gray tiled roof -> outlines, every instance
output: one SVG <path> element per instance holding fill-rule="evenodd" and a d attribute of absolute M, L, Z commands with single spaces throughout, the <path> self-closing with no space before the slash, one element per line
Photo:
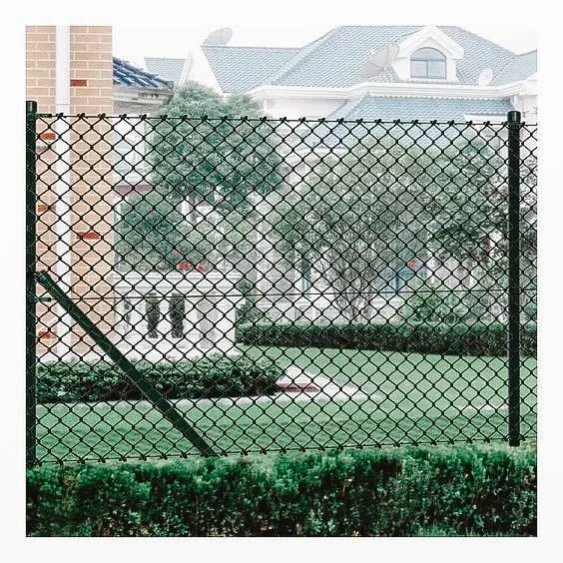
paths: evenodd
<path fill-rule="evenodd" d="M 397 42 L 420 30 L 423 26 L 341 26 L 330 31 L 315 41 L 299 49 L 278 49 L 248 48 L 224 46 L 203 47 L 206 56 L 223 90 L 229 92 L 247 90 L 262 84 L 320 87 L 348 87 L 363 81 L 361 75 L 363 67 L 373 49 Z M 484 68 L 492 68 L 495 83 L 501 84 L 515 76 L 524 78 L 535 72 L 535 64 L 531 56 L 518 55 L 475 34 L 456 26 L 440 26 L 439 29 L 465 49 L 463 59 L 457 62 L 457 75 L 461 84 L 474 85 Z M 382 82 L 397 82 L 398 78 L 393 71 L 387 71 L 372 80 Z"/>
<path fill-rule="evenodd" d="M 371 54 L 371 50 L 379 48 L 404 38 L 420 28 L 407 26 L 345 26 L 334 29 L 317 42 L 307 55 L 300 60 L 296 59 L 279 75 L 273 78 L 272 83 L 281 85 L 296 86 L 347 87 L 362 81 L 361 76 L 363 66 Z"/>
<path fill-rule="evenodd" d="M 537 70 L 537 50 L 519 55 L 504 68 L 491 84 L 506 84 L 522 80 L 534 74 Z"/>
<path fill-rule="evenodd" d="M 172 81 L 174 85 L 178 85 L 186 59 L 180 58 L 150 58 L 145 58 L 145 63 L 149 72 L 157 74 L 166 80 Z"/>
<path fill-rule="evenodd" d="M 245 92 L 263 83 L 273 73 L 300 50 L 293 48 L 270 48 L 213 46 L 203 45 L 202 49 L 210 64 L 222 90 L 226 92 Z"/>
<path fill-rule="evenodd" d="M 126 61 L 113 56 L 113 84 L 123 86 L 139 87 L 158 88 L 171 88 L 171 85 L 165 80 L 155 74 L 147 72 Z"/>
<path fill-rule="evenodd" d="M 310 128 L 302 139 L 301 149 L 350 147 L 367 137 L 376 138 L 378 137 L 415 144 L 421 147 L 438 146 L 446 147 L 457 139 L 468 139 L 468 135 L 477 135 L 477 129 L 465 128 L 466 115 L 485 116 L 504 116 L 509 111 L 514 109 L 508 100 L 435 99 L 431 98 L 366 96 L 357 100 L 348 101 L 338 110 L 329 116 L 327 122 L 312 122 Z M 438 124 L 434 126 L 423 125 L 417 129 L 405 124 L 414 120 L 424 123 L 436 120 Z M 365 122 L 381 120 L 382 125 L 356 123 L 360 118 Z M 346 120 L 342 124 L 334 123 L 339 118 Z M 456 125 L 450 126 L 446 124 L 453 120 Z M 396 125 L 392 124 L 397 120 L 401 121 Z"/>
<path fill-rule="evenodd" d="M 465 115 L 503 115 L 514 109 L 507 99 L 491 99 L 487 100 L 475 99 L 447 99 L 441 98 L 438 104 L 436 99 L 430 98 L 402 97 L 386 97 L 366 96 L 360 99 L 347 102 L 327 118 L 332 119 L 343 118 L 347 120 L 353 120 L 361 118 L 365 120 L 377 120 L 392 121 L 398 119 L 405 121 L 410 121 L 416 119 L 420 121 L 429 121 L 436 120 L 442 122 L 453 120 L 458 121 L 465 121 Z"/>

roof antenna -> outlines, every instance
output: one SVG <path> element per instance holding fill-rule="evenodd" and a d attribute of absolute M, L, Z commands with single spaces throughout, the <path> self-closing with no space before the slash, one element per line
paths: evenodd
<path fill-rule="evenodd" d="M 398 45 L 392 43 L 371 51 L 371 55 L 370 56 L 364 65 L 360 76 L 365 79 L 377 76 L 387 69 L 391 67 L 399 51 Z"/>
<path fill-rule="evenodd" d="M 231 40 L 234 31 L 230 28 L 219 28 L 209 34 L 203 42 L 203 45 L 226 45 Z"/>
<path fill-rule="evenodd" d="M 493 72 L 491 68 L 484 68 L 480 73 L 477 79 L 477 85 L 482 86 L 486 86 L 490 84 L 493 78 Z"/>

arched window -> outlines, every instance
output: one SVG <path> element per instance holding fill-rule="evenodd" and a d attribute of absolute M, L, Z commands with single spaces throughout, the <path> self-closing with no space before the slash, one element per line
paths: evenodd
<path fill-rule="evenodd" d="M 423 48 L 418 50 L 411 55 L 411 61 L 410 65 L 412 78 L 442 79 L 446 79 L 446 58 L 440 51 L 430 48 Z"/>

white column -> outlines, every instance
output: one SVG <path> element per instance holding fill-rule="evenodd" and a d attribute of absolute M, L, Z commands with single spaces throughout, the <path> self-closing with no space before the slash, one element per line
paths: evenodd
<path fill-rule="evenodd" d="M 132 294 L 128 300 L 131 306 L 130 315 L 130 327 L 127 336 L 127 340 L 136 342 L 140 340 L 148 333 L 147 328 L 147 322 L 145 316 L 146 307 L 144 298 L 137 294 Z"/>
<path fill-rule="evenodd" d="M 178 339 L 174 339 L 175 344 L 175 348 L 179 350 L 183 353 L 191 351 L 192 345 L 189 339 L 189 335 L 192 330 L 192 325 L 188 316 L 190 310 L 192 306 L 192 302 L 184 296 L 184 315 L 182 321 L 182 328 L 183 336 Z"/>
<path fill-rule="evenodd" d="M 186 299 L 186 323 L 187 327 L 186 334 L 186 340 L 188 343 L 188 356 L 195 355 L 201 355 L 201 344 L 200 346 L 201 335 L 198 326 L 198 314 L 197 307 L 198 299 L 193 297 Z"/>
<path fill-rule="evenodd" d="M 144 351 L 143 341 L 146 339 L 147 331 L 147 325 L 145 315 L 146 308 L 144 299 L 140 294 L 133 293 L 124 298 L 131 306 L 129 314 L 129 324 L 124 323 L 125 333 L 122 339 L 122 348 L 125 354 L 132 359 L 140 358 Z"/>
<path fill-rule="evenodd" d="M 121 295 L 117 295 L 116 302 L 116 323 L 117 333 L 122 337 L 121 340 L 126 336 L 130 329 L 130 325 L 127 319 L 128 315 L 130 312 L 130 304 L 128 300 Z"/>
<path fill-rule="evenodd" d="M 56 140 L 54 144 L 54 151 L 57 156 L 54 166 L 54 171 L 57 177 L 55 184 L 55 189 L 57 196 L 56 206 L 57 220 L 55 227 L 57 239 L 55 244 L 56 262 L 55 269 L 61 289 L 68 294 L 71 289 L 71 269 L 72 205 L 70 148 L 70 128 L 64 120 L 60 119 L 55 121 Z M 58 25 L 56 29 L 56 68 L 55 99 L 56 113 L 70 114 L 70 27 Z M 57 342 L 56 353 L 59 359 L 71 359 L 73 355 L 71 350 L 72 346 L 72 332 L 73 320 L 59 303 L 56 307 L 58 321 L 57 326 Z"/>
<path fill-rule="evenodd" d="M 217 349 L 224 353 L 234 352 L 235 343 L 235 321 L 236 309 L 231 300 L 224 298 L 220 298 L 215 302 L 217 303 L 216 307 L 218 319 L 216 327 L 217 333 L 217 341 L 216 345 Z"/>
<path fill-rule="evenodd" d="M 198 328 L 201 336 L 201 340 L 200 342 L 203 349 L 213 348 L 217 340 L 217 334 L 216 325 L 218 318 L 217 312 L 214 306 L 213 299 L 204 297 L 197 303 Z"/>
<path fill-rule="evenodd" d="M 172 324 L 170 318 L 170 303 L 169 299 L 165 296 L 159 296 L 159 303 L 158 303 L 160 315 L 159 323 L 157 329 L 157 331 L 164 339 L 169 340 L 171 339 Z"/>

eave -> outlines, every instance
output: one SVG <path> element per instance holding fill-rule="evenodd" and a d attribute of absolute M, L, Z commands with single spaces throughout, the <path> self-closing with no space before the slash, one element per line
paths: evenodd
<path fill-rule="evenodd" d="M 134 87 L 119 85 L 113 85 L 113 97 L 114 103 L 132 106 L 138 105 L 140 108 L 147 107 L 159 107 L 167 103 L 173 97 L 173 91 L 170 89 L 142 87 Z"/>
<path fill-rule="evenodd" d="M 398 83 L 382 83 L 364 82 L 345 88 L 263 85 L 246 92 L 258 100 L 268 99 L 280 97 L 285 98 L 315 98 L 345 100 L 353 99 L 367 95 L 380 96 L 409 97 L 484 99 L 506 98 L 520 93 L 526 81 L 520 81 L 509 84 L 496 86 L 478 86 L 453 84 L 419 83 L 410 82 Z"/>

